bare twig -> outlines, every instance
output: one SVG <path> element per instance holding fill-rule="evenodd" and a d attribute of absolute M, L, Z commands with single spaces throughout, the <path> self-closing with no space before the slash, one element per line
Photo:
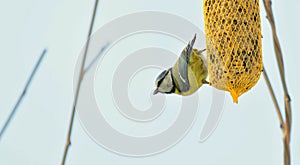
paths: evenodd
<path fill-rule="evenodd" d="M 263 71 L 264 78 L 268 87 L 270 94 L 272 98 L 272 100 L 274 104 L 278 118 L 279 118 L 280 128 L 282 128 L 284 124 L 283 117 L 279 107 L 278 101 L 277 100 L 273 89 L 271 84 L 266 70 L 264 66 L 263 68 L 264 72 Z"/>
<path fill-rule="evenodd" d="M 87 38 L 87 42 L 86 44 L 84 53 L 81 65 L 80 73 L 78 81 L 75 95 L 74 100 L 73 106 L 71 114 L 71 117 L 69 125 L 67 138 L 64 153 L 62 163 L 62 165 L 64 165 L 66 161 L 66 159 L 71 142 L 70 138 L 72 133 L 73 124 L 75 113 L 75 111 L 78 99 L 81 83 L 84 73 L 84 69 L 86 58 L 88 51 L 90 39 L 91 34 L 93 30 L 93 27 L 95 19 L 98 4 L 98 0 L 95 0 L 95 1 L 92 18 L 90 25 L 88 34 Z"/>
<path fill-rule="evenodd" d="M 99 52 L 90 63 L 84 70 L 84 74 L 88 72 L 91 67 L 92 67 L 102 54 L 107 47 L 108 47 L 109 43 L 107 43 L 103 46 L 102 46 L 101 50 Z"/>
<path fill-rule="evenodd" d="M 288 92 L 287 86 L 285 78 L 285 72 L 284 68 L 283 57 L 281 48 L 276 30 L 275 22 L 273 13 L 272 8 L 272 4 L 271 0 L 263 0 L 265 9 L 267 14 L 267 18 L 271 26 L 272 31 L 274 48 L 278 66 L 280 74 L 281 81 L 284 92 L 285 113 L 285 121 L 282 128 L 283 133 L 284 151 L 284 164 L 286 165 L 290 165 L 291 163 L 290 147 L 290 143 L 291 127 L 292 127 L 291 120 L 292 116 L 291 107 L 291 100 L 290 96 Z"/>
<path fill-rule="evenodd" d="M 14 107 L 6 121 L 2 129 L 1 128 L 0 137 L 0 141 L 1 139 L 8 127 L 18 108 L 20 104 L 25 96 L 30 85 L 34 76 L 44 57 L 47 51 L 48 50 L 44 49 L 39 58 L 39 59 L 36 64 L 23 90 L 23 91 L 19 97 Z"/>

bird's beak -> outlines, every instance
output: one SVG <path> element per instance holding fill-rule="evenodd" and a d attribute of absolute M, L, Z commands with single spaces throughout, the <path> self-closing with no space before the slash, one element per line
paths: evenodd
<path fill-rule="evenodd" d="M 153 95 L 155 95 L 159 92 L 158 88 L 157 88 L 153 91 Z"/>

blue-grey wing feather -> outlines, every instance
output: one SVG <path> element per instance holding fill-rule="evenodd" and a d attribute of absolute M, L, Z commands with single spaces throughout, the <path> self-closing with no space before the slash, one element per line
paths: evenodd
<path fill-rule="evenodd" d="M 196 35 L 195 35 L 192 41 L 188 44 L 187 48 L 183 50 L 179 58 L 178 63 L 178 68 L 179 76 L 177 82 L 178 82 L 179 90 L 182 92 L 187 92 L 190 88 L 190 86 L 188 76 L 188 68 L 190 60 L 190 58 L 193 48 L 194 42 L 195 44 Z"/>

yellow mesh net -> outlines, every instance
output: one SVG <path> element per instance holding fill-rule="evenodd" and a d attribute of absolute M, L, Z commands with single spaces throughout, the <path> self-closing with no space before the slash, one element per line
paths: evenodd
<path fill-rule="evenodd" d="M 206 34 L 207 54 L 209 80 L 212 86 L 218 89 L 225 90 L 230 92 L 234 102 L 238 103 L 238 97 L 252 88 L 258 81 L 262 71 L 262 41 L 260 13 L 259 3 L 258 0 L 203 0 L 205 27 Z"/>

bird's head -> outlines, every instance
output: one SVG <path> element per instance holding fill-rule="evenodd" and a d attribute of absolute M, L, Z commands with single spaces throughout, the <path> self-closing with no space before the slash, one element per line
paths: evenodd
<path fill-rule="evenodd" d="M 155 85 L 156 83 L 156 88 L 153 93 L 154 95 L 158 93 L 164 93 L 168 94 L 176 92 L 175 91 L 175 86 L 174 81 L 172 75 L 172 69 L 167 69 L 169 70 L 165 70 L 161 73 L 159 75 L 156 80 Z"/>

